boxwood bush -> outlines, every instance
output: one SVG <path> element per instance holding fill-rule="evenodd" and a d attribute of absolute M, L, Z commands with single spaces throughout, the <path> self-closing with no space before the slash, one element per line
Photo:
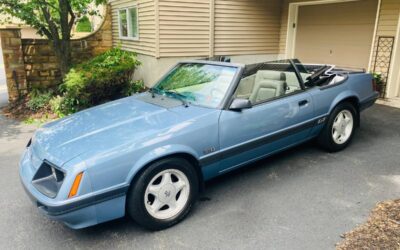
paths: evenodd
<path fill-rule="evenodd" d="M 56 103 L 53 108 L 58 113 L 68 114 L 111 100 L 117 99 L 124 96 L 127 89 L 132 89 L 132 76 L 135 70 L 140 64 L 135 53 L 122 50 L 119 48 L 114 48 L 84 63 L 77 65 L 71 69 L 60 86 L 61 97 Z"/>

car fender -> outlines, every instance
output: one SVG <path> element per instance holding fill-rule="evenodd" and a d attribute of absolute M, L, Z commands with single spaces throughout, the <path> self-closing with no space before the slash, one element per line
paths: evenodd
<path fill-rule="evenodd" d="M 341 102 L 346 99 L 351 98 L 356 98 L 358 101 L 358 103 L 360 99 L 358 95 L 355 91 L 351 90 L 347 90 L 340 93 L 340 94 L 336 96 L 334 100 L 332 102 L 329 110 L 329 114 L 331 114 L 331 113 L 336 106 Z"/>
<path fill-rule="evenodd" d="M 166 157 L 170 155 L 179 154 L 188 154 L 195 158 L 195 159 L 199 159 L 199 157 L 195 150 L 187 146 L 183 145 L 175 144 L 171 144 L 173 145 L 165 145 L 161 147 L 156 148 L 150 151 L 141 157 L 135 163 L 132 167 L 127 177 L 127 183 L 131 183 L 136 174 L 140 171 L 147 165 L 151 162 Z"/>

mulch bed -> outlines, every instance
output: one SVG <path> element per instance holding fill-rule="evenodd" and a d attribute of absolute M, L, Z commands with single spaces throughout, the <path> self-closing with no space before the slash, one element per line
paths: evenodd
<path fill-rule="evenodd" d="M 336 245 L 338 250 L 346 249 L 371 249 L 400 250 L 400 199 L 398 200 L 381 202 L 373 209 L 367 222 L 355 228 L 354 230 L 343 235 L 344 240 Z"/>
<path fill-rule="evenodd" d="M 32 119 L 30 120 L 36 119 L 40 120 L 44 119 L 49 120 L 56 119 L 57 117 L 50 109 L 49 107 L 36 111 L 32 111 L 28 106 L 27 108 L 28 97 L 24 97 L 19 100 L 9 104 L 8 106 L 4 107 L 1 109 L 1 113 L 5 116 L 12 119 L 20 121 L 25 121 L 28 119 Z"/>

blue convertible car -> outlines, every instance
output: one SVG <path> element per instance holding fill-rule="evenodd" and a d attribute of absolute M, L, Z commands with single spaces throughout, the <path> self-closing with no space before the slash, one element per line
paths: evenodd
<path fill-rule="evenodd" d="M 172 69 L 149 91 L 92 108 L 50 123 L 37 130 L 24 151 L 20 163 L 20 176 L 25 189 L 39 210 L 48 217 L 58 220 L 75 229 L 86 227 L 121 217 L 128 213 L 138 224 L 153 230 L 167 228 L 181 221 L 188 213 L 202 188 L 203 182 L 257 160 L 314 138 L 322 147 L 331 152 L 342 150 L 351 142 L 355 128 L 360 124 L 360 112 L 374 103 L 378 95 L 374 90 L 373 78 L 370 74 L 343 70 L 327 65 L 303 65 L 297 60 L 283 60 L 249 65 L 204 61 L 181 62 Z"/>

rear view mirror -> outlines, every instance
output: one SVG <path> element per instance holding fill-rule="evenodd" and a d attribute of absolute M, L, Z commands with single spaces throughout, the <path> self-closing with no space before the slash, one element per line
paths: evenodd
<path fill-rule="evenodd" d="M 235 98 L 231 104 L 229 109 L 232 110 L 236 111 L 240 111 L 244 109 L 248 109 L 252 107 L 251 101 L 247 99 L 237 98 Z"/>

